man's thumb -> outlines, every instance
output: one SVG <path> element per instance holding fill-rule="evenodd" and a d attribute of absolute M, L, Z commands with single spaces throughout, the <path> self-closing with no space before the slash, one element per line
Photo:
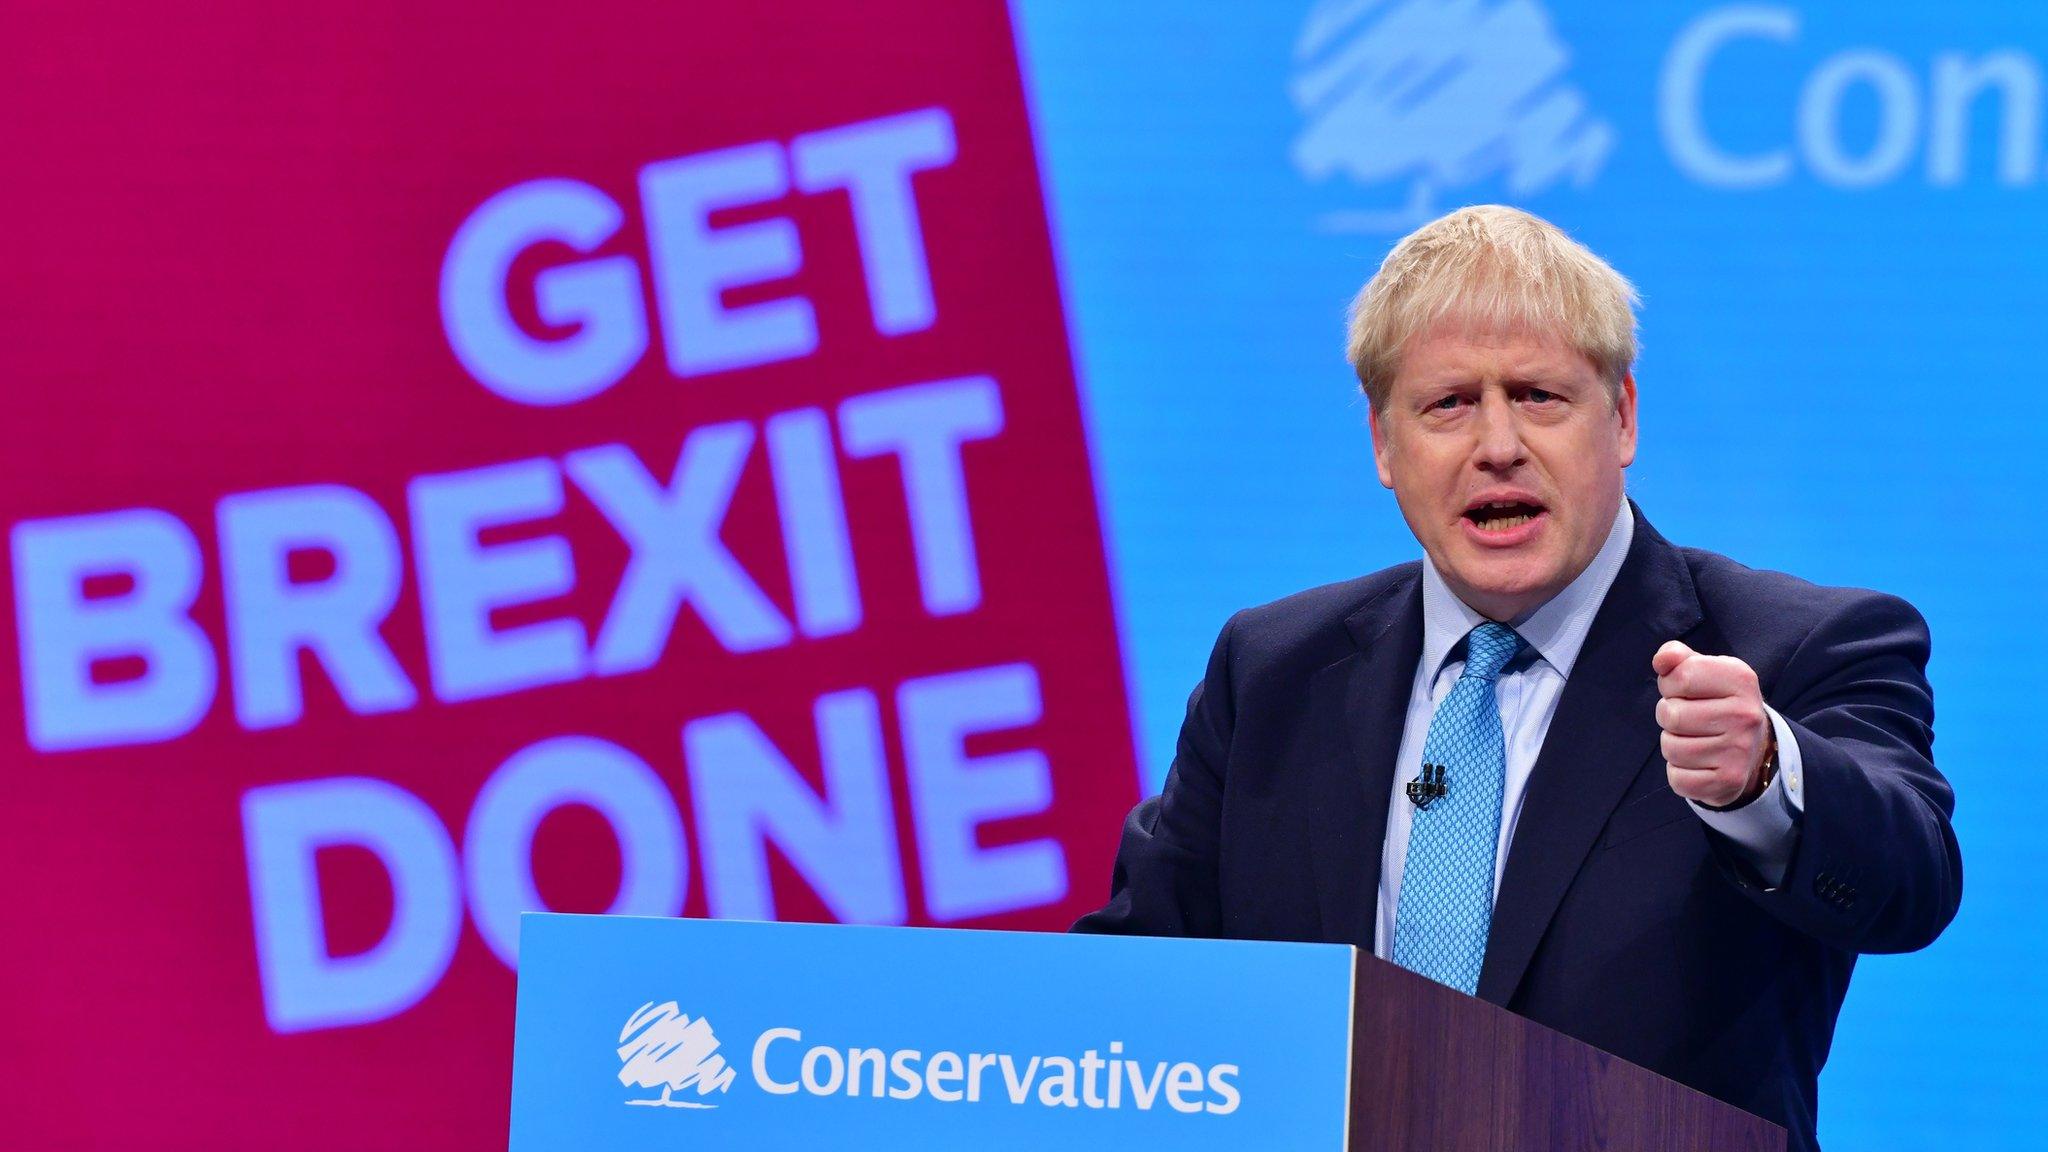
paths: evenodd
<path fill-rule="evenodd" d="M 1687 659 L 1697 654 L 1681 641 L 1673 640 L 1665 643 L 1655 654 L 1652 661 L 1653 671 L 1659 676 L 1668 675 Z"/>

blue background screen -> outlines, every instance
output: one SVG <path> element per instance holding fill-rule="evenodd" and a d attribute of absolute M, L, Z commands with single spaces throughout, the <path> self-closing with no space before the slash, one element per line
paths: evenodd
<path fill-rule="evenodd" d="M 1236 609 L 1413 558 L 1418 548 L 1372 470 L 1363 403 L 1342 356 L 1344 306 L 1400 235 L 1425 218 L 1467 203 L 1513 202 L 1555 221 L 1630 277 L 1641 291 L 1641 444 L 1628 489 L 1665 536 L 1761 567 L 1904 595 L 1931 623 L 1939 763 L 1956 787 L 1967 880 L 1961 916 L 1926 953 L 1861 960 L 1822 1083 L 1821 1137 L 1830 1149 L 2028 1146 L 2048 1122 L 2037 1039 L 2048 1019 L 2036 966 L 2044 948 L 2039 832 L 2048 822 L 2048 793 L 2034 739 L 2039 693 L 2027 643 L 2045 547 L 2025 511 L 2041 429 L 2036 317 L 2047 281 L 2042 113 L 2048 8 L 2006 3 L 1836 5 L 1384 2 L 1181 5 L 1018 1 L 1013 6 L 1088 415 L 1147 791 L 1162 782 L 1187 696 L 1221 624 Z"/>

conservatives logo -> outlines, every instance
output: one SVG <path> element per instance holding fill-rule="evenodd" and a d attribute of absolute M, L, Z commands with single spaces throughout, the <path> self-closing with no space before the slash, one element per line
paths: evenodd
<path fill-rule="evenodd" d="M 1794 5 L 1746 2 L 1702 7 L 1665 47 L 1652 87 L 1643 91 L 1672 170 L 1693 184 L 1716 190 L 1760 191 L 1800 182 L 1851 192 L 1916 182 L 1938 189 L 1977 183 L 2024 191 L 2048 183 L 2041 126 L 2048 121 L 2048 70 L 2031 50 L 2017 45 L 1974 49 L 1891 48 L 1842 40 L 1836 15 L 1817 5 L 1820 28 L 1808 30 L 1806 12 Z M 1616 147 L 1616 132 L 1566 77 L 1572 54 L 1537 0 L 1317 0 L 1297 40 L 1289 91 L 1305 121 L 1289 152 L 1300 175 L 1317 183 L 1341 172 L 1365 198 L 1363 207 L 1326 213 L 1318 221 L 1326 230 L 1389 233 L 1409 230 L 1457 202 L 1459 193 L 1521 199 L 1565 183 L 1583 188 L 1598 177 Z M 1609 54 L 1605 68 L 1633 54 Z"/>
<path fill-rule="evenodd" d="M 1129 1059 L 1120 1040 L 1070 1056 L 824 1045 L 804 1046 L 801 1030 L 778 1026 L 760 1032 L 751 1049 L 751 1074 L 756 1087 L 771 1096 L 860 1097 L 901 1102 L 926 1097 L 944 1103 L 1006 1102 L 1018 1106 L 1150 1111 L 1159 1106 L 1184 1114 L 1230 1115 L 1242 1105 L 1239 1065 Z M 702 1109 L 717 1105 L 674 1097 L 687 1089 L 700 1097 L 727 1090 L 737 1075 L 717 1053 L 719 1045 L 707 1020 L 682 1014 L 675 1001 L 645 1004 L 630 1016 L 620 1034 L 621 1083 L 662 1091 L 658 1098 L 631 1098 L 627 1104 Z"/>
<path fill-rule="evenodd" d="M 1499 178 L 1519 198 L 1568 180 L 1581 187 L 1597 175 L 1616 142 L 1612 126 L 1591 114 L 1585 97 L 1563 79 L 1571 55 L 1535 0 L 1490 4 L 1480 0 L 1321 0 L 1312 11 L 1296 45 L 1291 97 L 1308 122 L 1292 146 L 1292 161 L 1303 175 L 1318 182 L 1339 171 L 1380 196 L 1379 207 L 1327 214 L 1321 223 L 1334 231 L 1402 231 L 1438 214 L 1440 192 Z"/>
<path fill-rule="evenodd" d="M 628 1099 L 627 1104 L 699 1109 L 716 1108 L 714 1103 L 675 1099 L 673 1093 L 692 1090 L 700 1097 L 728 1090 L 736 1074 L 717 1053 L 719 1044 L 707 1019 L 692 1019 L 680 1011 L 676 1001 L 645 1004 L 630 1016 L 620 1033 L 618 1055 L 624 1066 L 618 1074 L 621 1084 L 661 1090 L 660 1097 Z"/>

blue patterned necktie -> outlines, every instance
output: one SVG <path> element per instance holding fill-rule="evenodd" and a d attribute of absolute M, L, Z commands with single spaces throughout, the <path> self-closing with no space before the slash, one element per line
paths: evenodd
<path fill-rule="evenodd" d="M 1489 621 L 1468 634 L 1465 668 L 1434 714 L 1424 744 L 1422 763 L 1441 767 L 1445 793 L 1414 812 L 1398 900 L 1393 958 L 1397 964 L 1469 994 L 1476 992 L 1490 926 L 1496 858 L 1505 783 L 1505 745 L 1495 689 L 1497 676 L 1520 649 L 1523 640 L 1510 628 Z"/>

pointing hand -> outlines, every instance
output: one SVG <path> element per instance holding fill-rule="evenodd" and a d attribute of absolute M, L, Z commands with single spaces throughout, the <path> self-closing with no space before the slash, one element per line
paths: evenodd
<path fill-rule="evenodd" d="M 1680 796 L 1714 807 L 1726 807 L 1752 799 L 1763 791 L 1761 767 L 1772 731 L 1755 671 L 1733 656 L 1704 655 L 1675 640 L 1665 643 L 1652 658 L 1660 696 L 1655 715 L 1662 732 L 1661 745 L 1671 788 Z"/>

